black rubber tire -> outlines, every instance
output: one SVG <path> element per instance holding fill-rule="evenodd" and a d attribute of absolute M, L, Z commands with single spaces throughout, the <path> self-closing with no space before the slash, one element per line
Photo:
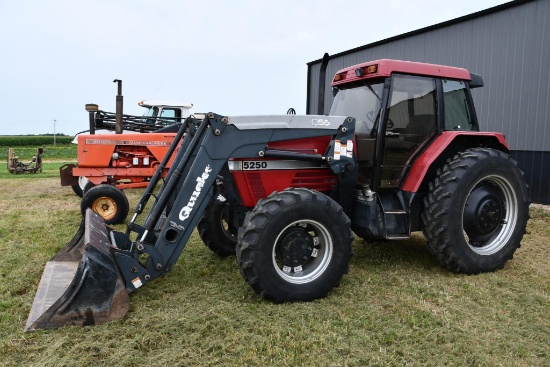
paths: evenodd
<path fill-rule="evenodd" d="M 110 224 L 119 224 L 123 223 L 127 216 L 129 211 L 129 204 L 126 196 L 123 191 L 109 184 L 99 184 L 101 185 L 94 186 L 84 193 L 81 202 L 81 211 L 83 216 L 87 208 L 90 208 L 104 219 L 105 223 Z"/>
<path fill-rule="evenodd" d="M 84 188 L 81 187 L 80 182 L 74 185 L 71 185 L 71 187 L 74 193 L 78 196 L 82 198 L 84 193 L 88 191 L 91 187 L 96 186 L 90 181 L 88 181 L 84 187 Z"/>
<path fill-rule="evenodd" d="M 225 257 L 235 255 L 235 250 L 237 243 L 238 228 L 235 228 L 225 221 L 225 213 L 228 208 L 225 204 L 214 199 L 213 199 L 206 209 L 202 217 L 197 226 L 199 234 L 202 240 L 207 247 L 220 256 Z"/>
<path fill-rule="evenodd" d="M 95 184 L 89 181 L 90 182 L 87 182 L 83 190 L 83 194 L 84 194 L 90 190 L 91 188 L 95 186 Z"/>
<path fill-rule="evenodd" d="M 79 184 L 73 184 L 75 185 L 71 185 L 71 187 L 73 191 L 77 196 L 82 197 L 83 195 L 83 191 Z"/>
<path fill-rule="evenodd" d="M 529 217 L 529 205 L 528 190 L 521 171 L 509 155 L 493 149 L 477 148 L 465 151 L 458 154 L 437 171 L 436 177 L 429 185 L 429 193 L 424 200 L 425 209 L 422 215 L 425 236 L 428 242 L 428 247 L 442 266 L 451 271 L 469 274 L 493 271 L 502 268 L 519 246 L 526 229 L 526 224 Z"/>
<path fill-rule="evenodd" d="M 350 221 L 340 206 L 326 195 L 309 189 L 299 188 L 272 193 L 268 198 L 259 201 L 253 210 L 247 213 L 243 226 L 239 231 L 238 242 L 236 250 L 237 260 L 242 276 L 259 295 L 276 303 L 302 301 L 310 301 L 324 297 L 335 287 L 339 286 L 341 278 L 348 271 L 354 237 L 350 227 Z M 298 267 L 289 265 L 302 266 L 302 272 Z"/>

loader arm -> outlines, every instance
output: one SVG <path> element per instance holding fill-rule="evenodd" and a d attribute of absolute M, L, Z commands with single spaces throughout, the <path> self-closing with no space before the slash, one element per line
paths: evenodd
<path fill-rule="evenodd" d="M 189 118 L 180 129 L 188 129 L 166 178 L 142 225 L 135 224 L 135 219 L 143 211 L 159 180 L 160 175 L 151 181 L 136 209 L 136 213 L 127 227 L 126 233 L 118 232 L 105 225 L 101 217 L 88 210 L 83 224 L 73 239 L 48 262 L 37 291 L 25 330 L 48 329 L 68 325 L 93 325 L 122 318 L 129 308 L 129 293 L 170 271 L 181 254 L 206 207 L 212 199 L 212 193 L 218 174 L 230 158 L 285 157 L 289 159 L 325 162 L 344 185 L 335 192 L 348 190 L 356 181 L 350 178 L 357 172 L 353 148 L 355 122 L 353 118 L 329 116 L 299 116 L 293 115 L 267 116 L 226 117 L 210 113 L 202 120 Z M 325 152 L 308 154 L 292 151 L 271 150 L 266 147 L 270 142 L 320 137 L 330 136 L 331 140 Z M 169 153 L 174 154 L 179 139 L 175 139 Z"/>
<path fill-rule="evenodd" d="M 196 133 L 176 160 L 159 197 L 151 209 L 143 227 L 133 225 L 133 231 L 140 236 L 128 250 L 115 250 L 115 258 L 125 282 L 127 291 L 131 292 L 150 281 L 169 271 L 181 254 L 204 211 L 212 198 L 212 190 L 219 173 L 230 158 L 240 158 L 266 156 L 274 153 L 279 156 L 285 152 L 271 152 L 265 148 L 271 142 L 307 138 L 330 135 L 334 137 L 326 152 L 316 155 L 287 152 L 295 160 L 324 160 L 338 176 L 350 174 L 355 168 L 354 158 L 341 155 L 340 149 L 335 153 L 335 142 L 346 141 L 353 141 L 354 131 L 354 120 L 342 117 L 330 117 L 330 124 L 320 127 L 312 124 L 312 120 L 326 120 L 326 116 L 268 116 L 224 117 L 210 113 L 205 120 L 200 123 Z M 149 256 L 146 264 L 140 263 L 139 257 L 143 252 Z M 161 216 L 168 204 L 171 209 L 165 217 Z M 161 220 L 161 230 L 152 233 Z"/>

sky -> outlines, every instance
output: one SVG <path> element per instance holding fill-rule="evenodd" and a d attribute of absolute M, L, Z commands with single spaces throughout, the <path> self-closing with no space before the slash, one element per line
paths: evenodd
<path fill-rule="evenodd" d="M 48 0 L 0 1 L 0 135 L 39 134 L 61 133 L 69 135 L 88 129 L 88 115 L 84 108 L 87 103 L 97 103 L 100 109 L 114 112 L 117 86 L 112 80 L 121 79 L 125 114 L 143 115 L 144 109 L 136 104 L 141 100 L 168 100 L 194 103 L 193 112 L 215 112 L 222 115 L 284 114 L 291 106 L 300 114 L 306 114 L 307 63 L 322 58 L 324 53 L 334 54 L 473 13 L 508 2 L 495 0 L 468 0 L 454 1 L 432 0 L 339 0 L 245 0 L 233 1 L 211 0 L 194 1 L 176 0 Z"/>

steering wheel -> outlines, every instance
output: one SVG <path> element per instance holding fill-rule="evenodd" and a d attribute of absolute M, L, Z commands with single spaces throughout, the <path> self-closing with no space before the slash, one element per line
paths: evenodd
<path fill-rule="evenodd" d="M 368 112 L 366 116 L 368 120 L 374 124 L 379 116 L 380 112 L 377 112 L 373 110 L 373 111 Z M 388 118 L 387 121 L 387 128 L 392 129 L 394 126 L 394 124 L 392 120 Z M 369 129 L 372 129 L 373 125 L 366 122 L 367 126 L 369 126 Z"/>
<path fill-rule="evenodd" d="M 378 115 L 378 114 L 375 110 L 368 112 L 366 116 L 368 120 L 369 120 L 374 123 Z"/>
<path fill-rule="evenodd" d="M 373 128 L 374 124 L 373 122 L 369 121 L 363 121 L 365 120 L 357 122 L 356 128 L 356 132 L 360 133 L 371 132 Z"/>

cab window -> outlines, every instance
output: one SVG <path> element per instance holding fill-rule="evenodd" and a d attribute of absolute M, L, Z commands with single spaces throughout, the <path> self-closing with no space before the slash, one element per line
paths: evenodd
<path fill-rule="evenodd" d="M 444 111 L 445 123 L 445 130 L 467 130 L 474 131 L 478 130 L 474 118 L 473 110 L 468 97 L 468 91 L 466 87 L 465 82 L 453 80 L 443 80 Z"/>
<path fill-rule="evenodd" d="M 161 115 L 162 118 L 175 118 L 176 116 L 175 111 L 174 109 L 170 109 L 166 108 L 162 110 Z"/>
<path fill-rule="evenodd" d="M 168 108 L 164 108 L 161 113 L 160 117 L 162 118 L 160 119 L 167 119 L 159 122 L 163 125 L 170 125 L 177 122 L 180 122 L 181 118 L 181 111 L 178 109 Z"/>

